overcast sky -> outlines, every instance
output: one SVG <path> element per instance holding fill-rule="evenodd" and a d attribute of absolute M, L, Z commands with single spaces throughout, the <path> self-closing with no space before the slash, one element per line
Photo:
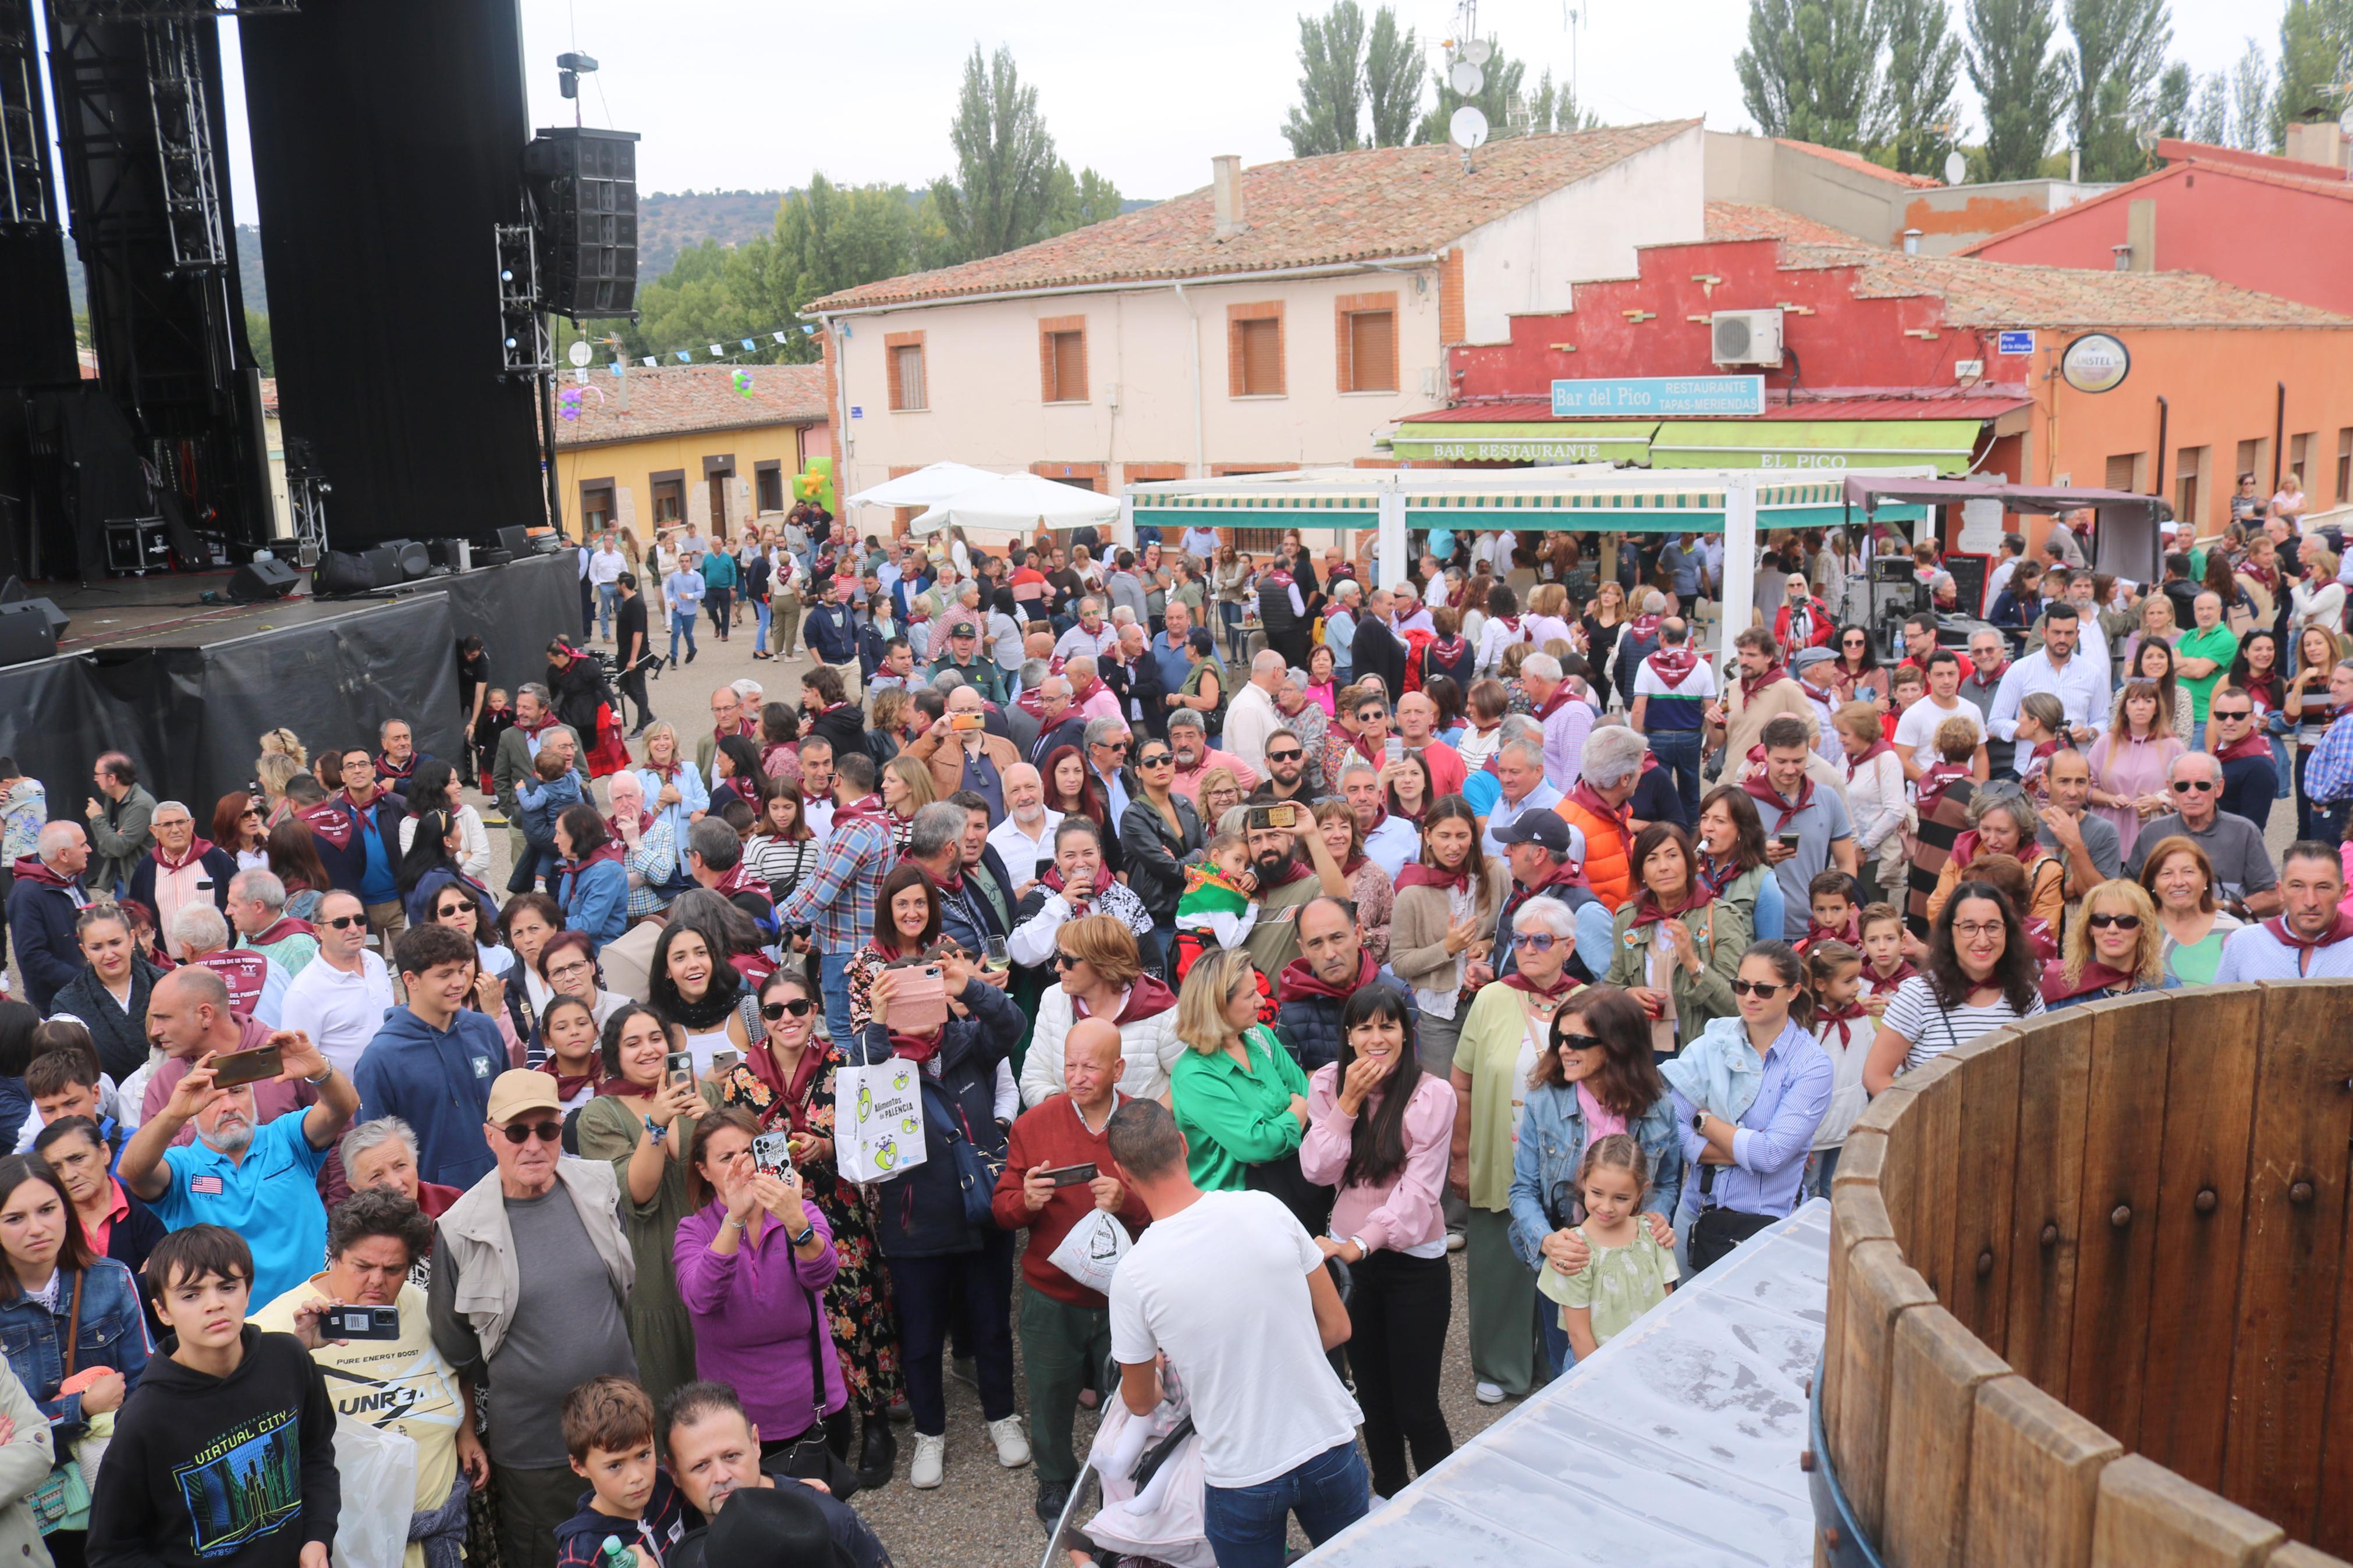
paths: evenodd
<path fill-rule="evenodd" d="M 641 190 L 781 189 L 803 184 L 813 168 L 841 183 L 924 183 L 952 167 L 947 134 L 964 60 L 974 44 L 1010 46 L 1064 157 L 1108 174 L 1125 196 L 1163 197 L 1207 184 L 1211 155 L 1236 152 L 1253 163 L 1289 155 L 1280 127 L 1296 94 L 1296 5 L 1258 0 L 1187 0 L 1180 5 L 1028 0 L 1007 7 L 902 0 L 828 8 L 754 0 L 520 0 L 533 123 L 569 122 L 572 107 L 558 95 L 554 57 L 575 47 L 602 64 L 582 95 L 586 122 L 638 132 Z M 1529 85 L 1546 65 L 1563 80 L 1574 67 L 1580 100 L 1612 123 L 1704 115 L 1712 129 L 1746 125 L 1734 60 L 1744 42 L 1748 0 L 1482 0 L 1477 28 L 1530 63 Z M 2274 53 L 2284 0 L 2173 0 L 2174 55 L 2201 72 L 2227 66 L 2251 35 Z M 1398 0 L 1396 10 L 1436 58 L 1457 14 L 1450 0 Z M 232 75 L 230 111 L 237 207 L 246 222 L 254 215 L 239 85 Z M 1968 138 L 1982 134 L 1970 100 Z M 1957 25 L 1965 0 L 1947 0 Z"/>

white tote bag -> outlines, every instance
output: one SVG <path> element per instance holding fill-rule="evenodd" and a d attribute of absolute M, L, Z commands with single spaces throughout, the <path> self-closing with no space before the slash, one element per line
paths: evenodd
<path fill-rule="evenodd" d="M 893 1058 L 877 1066 L 839 1068 L 837 1077 L 835 1143 L 838 1169 L 845 1179 L 858 1183 L 880 1183 L 924 1162 L 926 1152 L 918 1064 L 902 1058 Z"/>
<path fill-rule="evenodd" d="M 1133 1241 L 1117 1217 L 1099 1208 L 1092 1208 L 1076 1222 L 1050 1255 L 1050 1261 L 1081 1285 L 1107 1296 L 1115 1267 L 1129 1250 Z"/>

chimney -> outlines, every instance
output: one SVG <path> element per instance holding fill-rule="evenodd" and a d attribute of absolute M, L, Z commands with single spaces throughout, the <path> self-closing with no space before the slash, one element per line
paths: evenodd
<path fill-rule="evenodd" d="M 2322 121 L 2289 124 L 2284 129 L 2284 155 L 2290 159 L 2328 166 L 2342 171 L 2346 166 L 2346 145 L 2343 132 L 2335 121 Z"/>
<path fill-rule="evenodd" d="M 2127 238 L 2130 248 L 2130 270 L 2138 273 L 2153 273 L 2158 270 L 2156 263 L 2157 201 L 2144 198 L 2132 200 L 2128 205 Z"/>
<path fill-rule="evenodd" d="M 1902 232 L 1903 253 L 1909 255 L 1915 255 L 1919 253 L 1923 231 L 1916 227 L 1908 227 Z"/>
<path fill-rule="evenodd" d="M 1223 240 L 1245 232 L 1249 226 L 1244 220 L 1243 201 L 1240 182 L 1240 160 L 1238 154 L 1213 156 L 1213 209 L 1215 219 L 1214 238 Z"/>

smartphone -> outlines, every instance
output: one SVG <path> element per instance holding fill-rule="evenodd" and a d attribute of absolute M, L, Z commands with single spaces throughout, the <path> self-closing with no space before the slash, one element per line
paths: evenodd
<path fill-rule="evenodd" d="M 986 716 L 979 714 L 958 713 L 949 715 L 951 731 L 968 732 L 981 731 L 986 728 Z"/>
<path fill-rule="evenodd" d="M 691 1085 L 696 1078 L 692 1052 L 666 1052 L 664 1059 L 665 1077 L 669 1081 Z"/>
<path fill-rule="evenodd" d="M 218 1087 L 228 1088 L 277 1079 L 282 1071 L 280 1047 L 274 1045 L 266 1046 L 217 1056 L 212 1065 L 215 1084 Z"/>
<path fill-rule="evenodd" d="M 1043 1173 L 1051 1184 L 1057 1188 L 1091 1183 L 1098 1176 L 1098 1166 L 1092 1163 L 1083 1163 L 1060 1167 L 1052 1168 Z"/>
<path fill-rule="evenodd" d="M 1775 836 L 1783 847 L 1794 850 L 1800 845 L 1801 834 L 1797 830 L 1782 831 Z"/>
<path fill-rule="evenodd" d="M 755 1166 L 759 1171 L 771 1174 L 779 1174 L 790 1166 L 789 1133 L 770 1131 L 755 1134 L 751 1146 Z"/>
<path fill-rule="evenodd" d="M 398 1308 L 395 1305 L 375 1306 L 339 1305 L 332 1307 L 321 1317 L 318 1329 L 322 1338 L 330 1341 L 340 1340 L 397 1341 L 401 1334 Z"/>
<path fill-rule="evenodd" d="M 1298 824 L 1298 806 L 1286 803 L 1265 806 L 1250 807 L 1246 821 L 1246 826 L 1250 831 L 1295 828 Z"/>
<path fill-rule="evenodd" d="M 731 1049 L 715 1051 L 712 1059 L 712 1071 L 717 1074 L 726 1074 L 741 1064 L 742 1057 L 740 1052 Z"/>
<path fill-rule="evenodd" d="M 1392 763 L 1402 761 L 1405 751 L 1404 743 L 1399 737 L 1391 736 L 1385 741 L 1384 749 L 1386 761 Z"/>

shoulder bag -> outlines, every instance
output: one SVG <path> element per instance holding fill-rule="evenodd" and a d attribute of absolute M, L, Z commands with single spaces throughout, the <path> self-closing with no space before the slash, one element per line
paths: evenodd
<path fill-rule="evenodd" d="M 90 1491 L 71 1447 L 58 1455 L 52 1470 L 26 1499 L 43 1536 L 61 1531 L 87 1530 L 90 1521 Z M 61 1383 L 75 1374 L 79 1333 L 79 1307 L 86 1269 L 75 1273 L 71 1292 Z"/>
<path fill-rule="evenodd" d="M 831 1352 L 822 1297 L 804 1284 L 801 1290 L 808 1304 L 809 1326 L 807 1349 L 812 1383 L 810 1424 L 786 1447 L 767 1461 L 769 1467 L 795 1479 L 820 1481 L 837 1500 L 845 1500 L 860 1488 L 856 1471 L 828 1444 L 826 1430 L 824 1358 Z"/>

